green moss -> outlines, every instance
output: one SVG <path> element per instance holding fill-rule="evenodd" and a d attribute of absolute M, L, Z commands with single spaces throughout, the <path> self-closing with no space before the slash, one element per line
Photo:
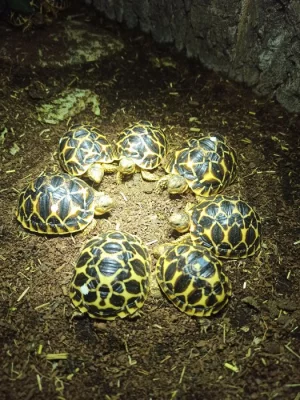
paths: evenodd
<path fill-rule="evenodd" d="M 74 116 L 78 114 L 86 109 L 87 105 L 91 105 L 91 108 L 94 114 L 98 116 L 100 115 L 100 111 L 99 98 L 96 94 L 89 90 L 79 89 L 68 89 L 63 91 L 59 96 L 50 103 L 44 104 L 37 108 L 38 120 L 50 124 L 57 124 L 62 121 Z"/>

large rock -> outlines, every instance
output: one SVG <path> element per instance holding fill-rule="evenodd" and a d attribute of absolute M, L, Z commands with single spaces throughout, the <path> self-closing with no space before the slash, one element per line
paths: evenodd
<path fill-rule="evenodd" d="M 184 49 L 189 57 L 196 57 L 208 68 L 227 74 L 231 79 L 245 83 L 253 88 L 258 95 L 273 96 L 287 109 L 292 112 L 300 112 L 300 0 L 294 0 L 144 0 L 94 0 L 93 5 L 110 19 L 125 23 L 131 28 L 139 26 L 142 31 L 151 33 L 156 41 L 166 43 L 174 43 L 178 50 Z"/>

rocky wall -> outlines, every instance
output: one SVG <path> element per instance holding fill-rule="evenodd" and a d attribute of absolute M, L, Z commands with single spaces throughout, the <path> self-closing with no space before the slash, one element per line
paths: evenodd
<path fill-rule="evenodd" d="M 129 28 L 139 27 L 143 32 L 150 33 L 157 42 L 164 43 L 173 43 L 179 51 L 184 50 L 188 57 L 198 58 L 206 67 L 227 75 L 230 79 L 244 83 L 251 87 L 259 95 L 275 97 L 289 112 L 300 112 L 300 0 L 93 0 L 93 5 L 108 18 L 120 22 L 125 22 Z"/>

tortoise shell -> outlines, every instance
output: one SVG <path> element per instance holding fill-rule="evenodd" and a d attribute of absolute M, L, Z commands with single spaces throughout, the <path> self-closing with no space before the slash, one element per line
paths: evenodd
<path fill-rule="evenodd" d="M 117 317 L 123 318 L 135 312 L 142 307 L 149 292 L 150 262 L 148 251 L 139 238 L 131 234 L 112 230 L 88 241 L 81 252 L 76 265 L 73 279 L 71 283 L 70 296 L 74 305 L 83 313 L 87 313 L 90 317 L 111 320 Z"/>
<path fill-rule="evenodd" d="M 62 11 L 68 8 L 71 4 L 72 0 L 43 0 L 43 4 L 45 8 L 45 6 L 51 7 L 55 10 L 60 11 Z"/>
<path fill-rule="evenodd" d="M 6 7 L 5 14 L 9 15 L 8 16 L 8 22 L 12 25 L 16 27 L 23 27 L 23 32 L 29 29 L 33 26 L 38 26 L 46 24 L 50 22 L 49 15 L 56 17 L 58 12 L 64 10 L 70 6 L 71 0 L 29 0 L 27 1 L 11 1 L 7 2 L 10 7 Z"/>
<path fill-rule="evenodd" d="M 96 163 L 111 163 L 118 159 L 112 146 L 104 135 L 100 133 L 98 129 L 90 125 L 73 125 L 71 129 L 62 136 L 59 142 L 59 159 L 63 169 L 72 176 L 79 176 L 85 174 L 92 165 Z"/>
<path fill-rule="evenodd" d="M 194 243 L 198 243 L 212 250 L 217 256 L 225 258 L 245 258 L 253 255 L 261 248 L 261 221 L 259 216 L 249 204 L 237 197 L 232 197 L 219 195 L 214 198 L 205 200 L 191 208 L 189 212 L 191 221 L 190 229 L 191 237 Z"/>
<path fill-rule="evenodd" d="M 12 26 L 20 28 L 21 26 L 23 29 L 23 31 L 25 31 L 29 29 L 32 25 L 33 17 L 34 14 L 20 13 L 22 12 L 13 11 L 9 11 L 8 14 L 8 21 Z"/>
<path fill-rule="evenodd" d="M 190 189 L 197 195 L 207 197 L 221 192 L 233 182 L 236 177 L 237 161 L 235 151 L 226 144 L 224 138 L 218 134 L 196 139 L 190 139 L 183 144 L 181 149 L 174 152 L 168 159 L 164 167 L 168 174 L 179 175 L 185 179 Z"/>
<path fill-rule="evenodd" d="M 158 127 L 153 126 L 151 122 L 147 121 L 139 121 L 139 122 L 129 127 L 119 134 L 117 145 L 117 151 L 119 158 L 130 158 L 138 166 L 142 169 L 149 170 L 153 169 L 159 166 L 166 153 L 167 145 L 167 141 L 165 135 L 162 130 Z"/>
<path fill-rule="evenodd" d="M 217 313 L 227 304 L 228 298 L 231 294 L 231 284 L 222 269 L 222 263 L 207 249 L 203 247 L 190 244 L 174 244 L 163 253 L 158 260 L 156 268 L 156 274 L 157 280 L 162 290 L 173 304 L 179 309 L 188 315 L 202 317 Z"/>
<path fill-rule="evenodd" d="M 21 191 L 16 212 L 17 220 L 21 223 L 23 227 L 31 231 L 46 234 L 66 234 L 82 230 L 93 220 L 95 209 L 95 195 L 97 192 L 79 178 L 71 177 L 63 172 L 58 174 L 46 174 L 39 177 L 33 181 Z"/>

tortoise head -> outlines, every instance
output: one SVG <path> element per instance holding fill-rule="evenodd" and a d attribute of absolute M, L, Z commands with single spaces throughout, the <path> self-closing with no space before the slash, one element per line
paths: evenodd
<path fill-rule="evenodd" d="M 129 158 L 125 157 L 124 157 L 120 159 L 119 166 L 119 172 L 125 175 L 130 175 L 134 173 L 135 171 L 136 166 L 133 160 Z"/>
<path fill-rule="evenodd" d="M 94 211 L 95 215 L 102 215 L 110 211 L 114 206 L 114 202 L 112 198 L 108 195 L 103 192 L 96 192 L 95 190 L 94 207 Z"/>
<path fill-rule="evenodd" d="M 170 242 L 171 243 L 166 243 L 160 244 L 154 247 L 152 251 L 152 255 L 157 259 L 161 256 L 168 250 L 172 247 L 176 246 L 176 245 L 175 241 L 174 243 Z"/>
<path fill-rule="evenodd" d="M 187 212 L 183 211 L 185 212 L 180 212 L 172 214 L 170 218 L 169 217 L 169 222 L 172 228 L 177 231 L 181 233 L 188 232 L 190 227 L 190 216 Z"/>
<path fill-rule="evenodd" d="M 91 165 L 86 174 L 87 174 L 88 178 L 94 182 L 96 183 L 100 183 L 102 181 L 104 174 L 104 169 L 101 164 L 97 163 L 96 163 L 92 165 Z"/>
<path fill-rule="evenodd" d="M 188 185 L 186 180 L 184 177 L 177 175 L 170 175 L 168 179 L 168 184 L 167 188 L 169 193 L 172 194 L 179 194 L 183 193 L 188 189 Z"/>

